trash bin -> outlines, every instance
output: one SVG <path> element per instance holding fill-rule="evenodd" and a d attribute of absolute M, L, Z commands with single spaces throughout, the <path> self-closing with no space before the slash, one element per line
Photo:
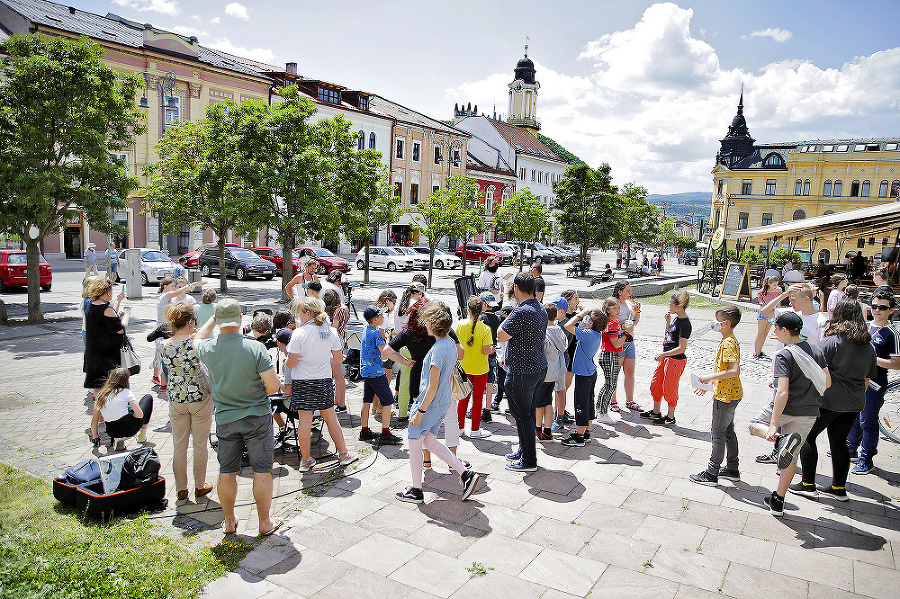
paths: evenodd
<path fill-rule="evenodd" d="M 465 276 L 457 277 L 454 282 L 457 298 L 459 304 L 458 315 L 460 319 L 467 317 L 467 301 L 472 295 L 476 295 L 477 291 L 474 275 L 467 275 Z"/>

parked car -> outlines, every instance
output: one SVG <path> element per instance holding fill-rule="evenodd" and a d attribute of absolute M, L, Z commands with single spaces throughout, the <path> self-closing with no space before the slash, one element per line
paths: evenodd
<path fill-rule="evenodd" d="M 511 253 L 493 248 L 486 244 L 471 243 L 466 245 L 465 259 L 469 262 L 481 262 L 490 256 L 497 258 L 501 265 L 508 265 L 512 263 L 512 257 Z M 459 246 L 454 253 L 458 256 L 463 258 L 463 246 Z"/>
<path fill-rule="evenodd" d="M 396 249 L 411 257 L 414 264 L 414 268 L 418 268 L 423 270 L 427 270 L 429 265 L 429 260 L 413 248 L 404 246 L 392 246 Z"/>
<path fill-rule="evenodd" d="M 283 262 L 281 248 L 260 247 L 250 249 L 262 258 L 271 262 L 275 265 L 275 269 L 276 275 L 281 275 Z M 295 275 L 299 272 L 300 258 L 299 254 L 296 250 L 292 252 L 292 260 L 293 264 L 292 275 Z"/>
<path fill-rule="evenodd" d="M 551 250 L 562 252 L 565 257 L 566 261 L 570 262 L 574 261 L 577 257 L 577 252 L 573 251 L 567 247 L 563 245 L 556 245 L 554 246 L 549 246 Z"/>
<path fill-rule="evenodd" d="M 205 250 L 209 248 L 218 248 L 218 243 L 208 243 L 197 247 L 194 251 L 186 253 L 182 257 L 186 258 L 186 267 L 191 268 L 197 268 L 200 254 Z M 237 244 L 231 243 L 226 243 L 224 247 L 232 247 L 236 248 L 241 247 Z"/>
<path fill-rule="evenodd" d="M 542 263 L 548 263 L 561 262 L 561 256 L 546 246 L 538 242 L 534 243 L 526 243 L 524 249 L 525 261 L 530 260 L 532 246 L 534 249 L 534 259 L 540 259 Z"/>
<path fill-rule="evenodd" d="M 514 260 L 516 253 L 513 248 L 508 248 L 502 244 L 490 243 L 492 244 L 485 244 L 490 248 L 498 252 L 502 255 L 501 264 L 508 262 L 510 265 Z"/>
<path fill-rule="evenodd" d="M 27 287 L 27 265 L 26 252 L 22 250 L 5 250 L 0 250 L 0 292 L 6 291 L 8 287 Z M 52 270 L 50 265 L 41 254 L 39 260 L 39 280 L 42 291 L 50 291 L 52 284 Z"/>
<path fill-rule="evenodd" d="M 414 268 L 414 263 L 412 257 L 402 252 L 397 247 L 381 246 L 369 246 L 369 268 L 383 268 L 389 271 L 404 270 L 410 270 Z M 365 247 L 357 253 L 355 261 L 357 268 L 361 270 L 365 269 Z"/>
<path fill-rule="evenodd" d="M 335 270 L 340 270 L 344 272 L 348 272 L 352 269 L 350 263 L 345 259 L 338 256 L 326 248 L 306 246 L 306 247 L 295 248 L 301 257 L 307 256 L 318 263 L 317 270 L 318 274 L 327 274 Z"/>
<path fill-rule="evenodd" d="M 442 269 L 448 268 L 453 269 L 457 268 L 461 266 L 461 259 L 456 256 L 447 253 L 440 250 L 436 249 L 434 253 L 434 258 L 433 263 L 435 268 Z M 412 249 L 426 256 L 426 263 L 431 250 L 425 246 L 414 246 Z"/>
<path fill-rule="evenodd" d="M 679 255 L 678 260 L 679 263 L 689 265 L 697 265 L 698 263 L 699 253 L 692 251 L 686 251 Z"/>
<path fill-rule="evenodd" d="M 141 281 L 142 285 L 146 285 L 152 282 L 157 282 L 162 279 L 173 275 L 175 265 L 169 257 L 158 250 L 149 248 L 139 248 L 141 256 Z"/>
<path fill-rule="evenodd" d="M 262 258 L 251 250 L 230 247 L 225 249 L 224 266 L 226 276 L 231 275 L 242 281 L 249 277 L 261 277 L 271 280 L 275 275 L 275 265 L 271 262 Z M 205 277 L 219 272 L 219 248 L 205 250 L 200 256 L 199 261 L 201 275 Z"/>

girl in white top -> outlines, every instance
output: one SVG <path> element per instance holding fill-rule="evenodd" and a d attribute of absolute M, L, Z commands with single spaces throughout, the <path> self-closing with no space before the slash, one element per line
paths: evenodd
<path fill-rule="evenodd" d="M 112 370 L 106 382 L 97 393 L 91 424 L 91 433 L 94 446 L 99 448 L 100 442 L 98 428 L 101 415 L 106 425 L 106 432 L 116 443 L 115 451 L 125 451 L 124 439 L 138 433 L 138 442 L 142 443 L 146 442 L 146 433 L 153 406 L 153 397 L 148 393 L 138 402 L 130 389 L 130 376 L 127 369 L 120 367 Z"/>

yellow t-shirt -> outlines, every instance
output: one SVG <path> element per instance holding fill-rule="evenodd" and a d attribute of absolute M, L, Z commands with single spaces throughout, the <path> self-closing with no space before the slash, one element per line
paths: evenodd
<path fill-rule="evenodd" d="M 490 329 L 484 322 L 477 321 L 474 331 L 474 339 L 470 346 L 469 341 L 473 337 L 471 320 L 467 319 L 459 323 L 456 328 L 456 333 L 460 343 L 464 349 L 464 356 L 460 363 L 465 373 L 472 375 L 481 375 L 487 373 L 489 369 L 488 362 L 488 357 L 484 352 L 483 345 L 492 345 L 492 337 Z"/>
<path fill-rule="evenodd" d="M 734 335 L 732 334 L 722 340 L 718 349 L 715 361 L 715 371 L 720 372 L 728 369 L 725 364 L 740 362 L 740 349 L 738 341 Z M 740 377 L 734 377 L 729 379 L 715 381 L 714 399 L 727 403 L 740 400 L 743 396 L 742 386 L 740 381 Z"/>

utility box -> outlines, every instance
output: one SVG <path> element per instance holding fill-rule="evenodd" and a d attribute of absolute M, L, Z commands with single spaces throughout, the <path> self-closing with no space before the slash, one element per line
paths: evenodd
<path fill-rule="evenodd" d="M 124 277 L 125 281 L 125 289 L 127 298 L 132 299 L 141 299 L 143 296 L 143 290 L 141 272 L 141 253 L 139 249 L 131 248 L 123 251 L 124 261 L 124 272 L 120 272 L 120 276 Z"/>

